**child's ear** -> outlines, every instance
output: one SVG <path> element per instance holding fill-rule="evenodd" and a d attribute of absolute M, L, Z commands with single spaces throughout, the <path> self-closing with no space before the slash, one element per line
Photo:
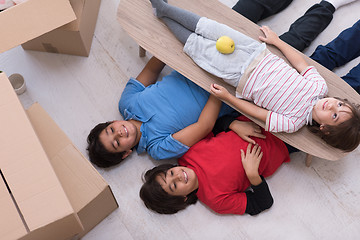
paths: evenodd
<path fill-rule="evenodd" d="M 122 158 L 123 159 L 124 159 L 132 153 L 132 150 L 127 150 L 124 154 Z"/>
<path fill-rule="evenodd" d="M 325 131 L 325 126 L 324 125 L 320 125 L 319 130 L 320 128 L 320 131 L 324 132 L 324 133 L 325 135 L 329 135 L 331 133 L 327 131 L 328 132 L 325 132 L 323 131 Z"/>

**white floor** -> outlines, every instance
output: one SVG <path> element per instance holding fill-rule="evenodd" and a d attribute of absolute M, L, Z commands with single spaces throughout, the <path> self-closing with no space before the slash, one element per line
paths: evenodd
<path fill-rule="evenodd" d="M 97 169 L 110 185 L 120 207 L 83 238 L 87 240 L 100 239 L 279 239 L 359 239 L 360 231 L 360 184 L 359 180 L 360 152 L 359 148 L 340 161 L 332 162 L 315 158 L 310 168 L 304 167 L 304 153 L 293 154 L 291 163 L 285 164 L 268 180 L 275 202 L 271 209 L 255 217 L 230 215 L 222 216 L 215 214 L 200 202 L 177 214 L 168 216 L 160 215 L 147 210 L 137 196 L 141 183 L 141 173 L 157 164 L 145 154 L 140 156 L 135 153 L 120 165 L 110 169 Z M 39 102 L 56 122 L 65 131 L 82 153 L 86 155 L 86 138 L 91 128 L 98 122 L 122 118 L 117 109 L 117 102 L 129 76 L 136 76 L 147 62 L 149 55 L 142 59 L 138 57 L 138 47 L 122 29 L 116 19 L 116 11 L 120 0 L 103 0 L 101 6 L 90 56 L 88 58 L 73 56 L 26 51 L 19 47 L 0 54 L 0 68 L 8 74 L 20 73 L 26 78 L 27 90 L 20 98 L 24 106 L 28 107 L 34 102 Z M 337 11 L 331 24 L 304 53 L 310 55 L 318 44 L 325 44 L 359 19 L 360 1 L 341 8 Z M 316 0 L 294 0 L 290 7 L 281 13 L 261 23 L 269 25 L 279 34 L 287 30 L 291 22 L 304 13 Z M 335 72 L 342 76 L 352 67 L 360 62 L 359 57 L 344 68 L 339 69 Z M 220 0 L 231 7 L 237 0 Z M 167 67 L 165 74 L 171 70 Z"/>

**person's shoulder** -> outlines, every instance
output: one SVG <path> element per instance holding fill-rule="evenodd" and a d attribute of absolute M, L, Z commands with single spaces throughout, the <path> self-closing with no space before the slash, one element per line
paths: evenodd
<path fill-rule="evenodd" d="M 122 92 L 119 103 L 119 108 L 120 110 L 126 108 L 130 105 L 131 105 L 134 100 L 139 94 L 139 93 L 143 92 L 146 87 L 140 82 L 134 78 L 130 78 Z"/>
<path fill-rule="evenodd" d="M 131 77 L 128 81 L 125 88 L 136 87 L 140 87 L 138 88 L 144 89 L 146 88 L 142 83 L 135 78 Z"/>
<path fill-rule="evenodd" d="M 314 66 L 309 65 L 309 66 L 306 67 L 300 74 L 303 76 L 308 76 L 308 75 L 312 76 L 316 75 L 320 75 L 316 67 Z"/>
<path fill-rule="evenodd" d="M 324 82 L 322 83 L 326 84 L 326 82 L 325 80 L 314 66 L 307 66 L 300 74 L 305 78 L 310 80 L 314 82 Z"/>
<path fill-rule="evenodd" d="M 134 78 L 130 78 L 125 87 L 123 91 L 122 95 L 133 94 L 138 92 L 142 92 L 142 91 L 147 88 L 140 82 L 136 79 Z"/>

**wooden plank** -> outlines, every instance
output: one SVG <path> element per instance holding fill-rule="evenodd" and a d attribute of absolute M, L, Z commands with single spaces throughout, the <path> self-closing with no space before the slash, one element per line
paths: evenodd
<path fill-rule="evenodd" d="M 148 0 L 122 0 L 119 5 L 117 16 L 118 20 L 126 32 L 143 48 L 151 53 L 172 68 L 176 70 L 209 92 L 210 83 L 217 83 L 223 85 L 233 94 L 235 93 L 235 88 L 225 83 L 220 79 L 206 72 L 197 66 L 183 51 L 183 46 L 166 27 L 164 23 L 153 15 L 151 5 Z M 225 24 L 256 39 L 262 34 L 258 26 L 223 4 L 216 0 L 185 0 L 171 1 L 169 3 L 215 20 Z M 279 138 L 293 146 L 305 152 L 314 156 L 330 160 L 337 160 L 343 157 L 347 154 L 326 144 L 324 141 L 310 133 L 306 127 L 304 127 L 296 133 L 273 133 Z M 360 96 L 351 87 L 335 74 L 304 55 L 308 63 L 315 66 L 319 72 L 327 81 L 329 92 L 329 96 L 336 96 L 346 98 L 353 102 L 360 102 Z M 268 46 L 270 51 L 284 58 L 280 51 L 272 46 Z M 256 122 L 263 127 L 265 125 L 252 118 Z"/>

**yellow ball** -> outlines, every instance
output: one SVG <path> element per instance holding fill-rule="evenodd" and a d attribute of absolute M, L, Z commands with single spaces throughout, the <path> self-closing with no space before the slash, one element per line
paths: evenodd
<path fill-rule="evenodd" d="M 216 48 L 220 53 L 225 54 L 230 54 L 234 52 L 235 48 L 235 44 L 233 40 L 230 37 L 226 36 L 222 36 L 217 40 L 216 44 Z"/>

